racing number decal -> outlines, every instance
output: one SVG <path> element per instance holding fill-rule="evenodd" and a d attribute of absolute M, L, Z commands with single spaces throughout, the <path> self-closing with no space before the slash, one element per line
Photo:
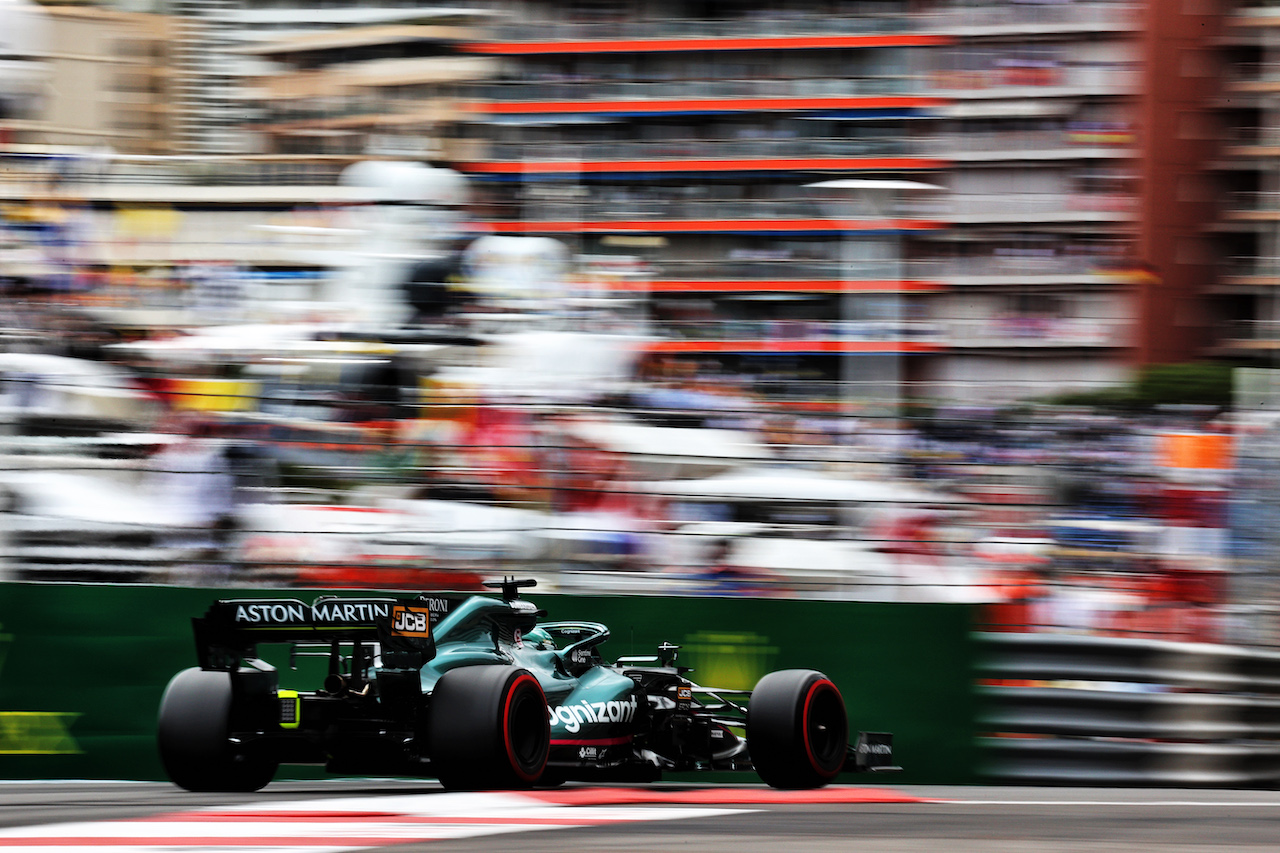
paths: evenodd
<path fill-rule="evenodd" d="M 429 639 L 431 635 L 430 626 L 429 610 L 425 608 L 397 605 L 392 610 L 391 633 L 395 636 Z"/>

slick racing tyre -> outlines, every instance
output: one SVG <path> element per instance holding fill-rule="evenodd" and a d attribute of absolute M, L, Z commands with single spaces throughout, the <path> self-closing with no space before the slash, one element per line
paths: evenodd
<path fill-rule="evenodd" d="M 848 725 L 844 703 L 836 686 L 821 673 L 810 670 L 783 670 L 765 675 L 753 690 L 748 704 L 746 729 L 748 750 L 754 767 L 763 781 L 776 788 L 805 789 L 820 787 L 830 782 L 842 770 L 847 750 Z"/>
<path fill-rule="evenodd" d="M 550 726 L 545 696 L 537 680 L 526 670 L 502 665 L 479 665 L 450 670 L 441 677 L 432 693 L 427 732 L 433 772 L 447 789 L 470 790 L 527 787 L 538 782 L 545 769 L 550 747 Z"/>
<path fill-rule="evenodd" d="M 158 723 L 157 740 L 161 759 L 168 777 L 180 787 L 193 792 L 249 792 L 259 790 L 271 781 L 278 767 L 276 762 L 235 751 L 229 739 L 233 705 L 233 693 L 230 673 L 191 668 L 178 673 L 170 682 L 161 700 Z"/>

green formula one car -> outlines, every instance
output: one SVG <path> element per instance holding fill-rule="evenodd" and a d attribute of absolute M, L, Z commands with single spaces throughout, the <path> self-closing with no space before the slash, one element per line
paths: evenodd
<path fill-rule="evenodd" d="M 422 594 L 415 597 L 272 599 L 218 601 L 193 622 L 200 666 L 177 673 L 164 693 L 159 712 L 157 745 L 170 780 L 191 791 L 253 791 L 270 783 L 280 764 L 316 764 L 336 774 L 436 777 L 449 789 L 487 789 L 559 784 L 564 781 L 655 781 L 664 771 L 751 770 L 778 788 L 813 788 L 827 784 L 843 771 L 893 770 L 891 735 L 863 732 L 851 746 L 843 697 L 828 677 L 807 669 L 768 673 L 751 692 L 700 687 L 684 676 L 691 670 L 675 665 L 676 647 L 664 643 L 654 657 L 626 657 L 605 664 L 598 648 L 610 635 L 605 625 L 591 622 L 539 622 L 542 611 L 517 593 L 533 581 L 503 580 L 499 597 Z M 280 689 L 277 669 L 257 657 L 261 643 L 286 644 L 291 662 L 304 655 L 328 658 L 322 686 L 309 692 Z"/>

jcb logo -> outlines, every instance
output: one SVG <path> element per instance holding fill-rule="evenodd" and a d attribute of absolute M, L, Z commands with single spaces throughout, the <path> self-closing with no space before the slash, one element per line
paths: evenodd
<path fill-rule="evenodd" d="M 429 610 L 422 608 L 414 608 L 403 606 L 395 606 L 392 612 L 392 633 L 398 636 L 420 637 L 425 638 L 430 636 Z"/>

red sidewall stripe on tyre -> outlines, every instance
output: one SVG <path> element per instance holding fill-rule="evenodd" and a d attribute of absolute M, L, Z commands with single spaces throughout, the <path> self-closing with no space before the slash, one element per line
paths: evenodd
<path fill-rule="evenodd" d="M 504 745 L 510 766 L 518 777 L 525 782 L 534 782 L 539 778 L 545 765 L 546 755 L 535 772 L 529 775 L 523 768 L 519 759 L 516 755 L 511 733 L 511 706 L 521 684 L 526 681 L 532 684 L 540 699 L 540 707 L 546 707 L 545 696 L 537 680 L 531 674 L 525 673 L 518 676 L 511 684 L 505 698 L 503 713 L 503 731 Z"/>
<path fill-rule="evenodd" d="M 806 694 L 802 712 L 801 723 L 802 736 L 807 757 L 813 770 L 820 775 L 826 777 L 834 777 L 839 770 L 839 765 L 833 770 L 820 766 L 816 756 L 810 739 L 808 722 L 811 703 L 816 693 L 821 689 L 828 689 L 834 692 L 843 712 L 843 702 L 835 686 L 830 680 L 821 679 L 813 683 Z"/>

